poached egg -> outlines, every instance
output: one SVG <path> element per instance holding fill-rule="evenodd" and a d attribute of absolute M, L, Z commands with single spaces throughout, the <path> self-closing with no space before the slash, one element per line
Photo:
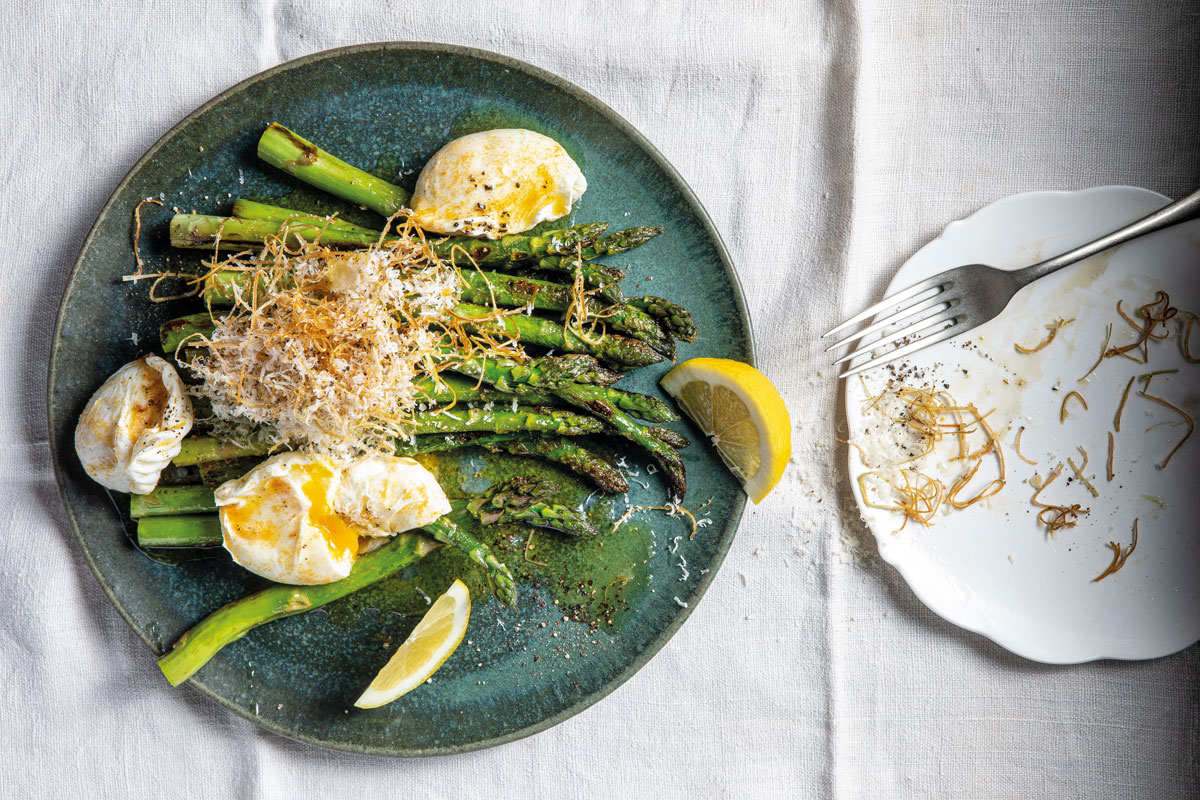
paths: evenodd
<path fill-rule="evenodd" d="M 100 484 L 114 491 L 144 494 L 154 489 L 163 470 L 180 451 L 182 441 L 194 423 L 194 411 L 182 380 L 173 366 L 159 356 L 148 355 L 125 365 L 105 381 L 89 401 L 79 419 L 75 432 L 76 452 L 87 474 Z"/>
<path fill-rule="evenodd" d="M 547 136 L 526 129 L 494 129 L 468 135 L 450 141 L 434 154 L 420 173 L 410 203 L 416 224 L 425 230 L 448 235 L 463 235 L 494 239 L 528 230 L 543 221 L 561 218 L 570 212 L 572 205 L 586 192 L 587 182 L 580 168 L 560 144 Z"/>
<path fill-rule="evenodd" d="M 369 456 L 341 465 L 320 455 L 291 451 L 271 457 L 240 478 L 222 484 L 215 491 L 224 545 L 235 562 L 258 575 L 280 583 L 313 586 L 346 578 L 359 555 L 384 538 L 428 524 L 450 511 L 450 502 L 432 474 L 413 459 L 382 454 Z"/>

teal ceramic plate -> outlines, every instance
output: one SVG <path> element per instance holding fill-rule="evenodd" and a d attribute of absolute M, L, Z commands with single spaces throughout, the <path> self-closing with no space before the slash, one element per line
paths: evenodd
<path fill-rule="evenodd" d="M 196 255 L 168 252 L 165 227 L 172 208 L 224 213 L 236 196 L 303 198 L 300 186 L 255 159 L 255 141 L 267 123 L 278 120 L 350 160 L 411 185 L 421 164 L 452 135 L 489 127 L 531 127 L 561 140 L 581 164 L 590 186 L 574 218 L 611 221 L 615 229 L 637 224 L 663 225 L 666 233 L 628 256 L 627 290 L 668 296 L 693 312 L 702 335 L 680 349 L 680 359 L 709 355 L 753 361 L 751 333 L 740 289 L 718 235 L 695 197 L 663 157 L 622 118 L 579 88 L 524 63 L 493 54 L 439 44 L 391 43 L 351 47 L 299 59 L 250 78 L 207 103 L 176 126 L 140 159 L 104 207 L 81 250 L 63 299 L 50 362 L 48 402 L 51 440 L 59 484 L 76 535 L 96 576 L 116 607 L 156 655 L 210 611 L 263 585 L 220 554 L 165 564 L 137 550 L 127 534 L 121 505 L 85 476 L 73 452 L 73 424 L 91 394 L 118 366 L 149 351 L 161 321 L 183 312 L 179 303 L 149 304 L 145 286 L 120 281 L 134 266 L 131 241 L 135 206 L 146 197 L 161 198 L 165 207 L 145 206 L 140 252 L 151 267 L 195 262 Z M 441 754 L 483 748 L 543 730 L 592 704 L 627 679 L 662 647 L 699 601 L 730 545 L 745 502 L 739 488 L 697 429 L 680 423 L 695 444 L 683 451 L 690 489 L 684 504 L 711 521 L 689 540 L 689 523 L 655 511 L 641 512 L 605 538 L 604 568 L 583 568 L 576 586 L 544 578 L 522 582 L 519 611 L 507 611 L 478 591 L 467 640 L 428 684 L 381 710 L 361 711 L 351 704 L 416 621 L 374 595 L 265 625 L 224 650 L 192 679 L 192 686 L 238 714 L 279 734 L 324 747 L 386 755 Z M 629 467 L 633 489 L 627 498 L 593 505 L 593 515 L 614 520 L 626 507 L 662 505 L 666 493 L 644 455 L 612 442 Z M 531 543 L 515 535 L 497 542 L 505 558 L 537 572 L 533 562 L 571 562 L 573 551 L 549 534 Z M 397 592 L 440 593 L 448 561 L 439 572 L 401 574 L 391 585 Z M 668 364 L 638 370 L 622 384 L 652 394 Z M 487 480 L 481 456 L 465 453 L 455 468 L 462 482 Z"/>

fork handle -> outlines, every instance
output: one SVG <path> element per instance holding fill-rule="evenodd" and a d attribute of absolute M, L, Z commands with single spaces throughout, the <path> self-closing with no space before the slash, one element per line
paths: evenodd
<path fill-rule="evenodd" d="M 1103 251 L 1158 230 L 1186 221 L 1200 214 L 1200 189 L 1174 202 L 1124 227 L 1086 244 L 1018 271 L 1017 275 L 1026 283 L 1030 282 Z"/>

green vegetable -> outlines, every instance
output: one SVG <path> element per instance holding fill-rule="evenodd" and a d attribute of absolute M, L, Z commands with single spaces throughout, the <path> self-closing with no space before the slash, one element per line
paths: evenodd
<path fill-rule="evenodd" d="M 461 302 L 455 309 L 456 314 L 467 321 L 467 326 L 477 331 L 502 332 L 514 337 L 523 344 L 529 344 L 568 353 L 590 354 L 626 369 L 649 365 L 661 361 L 663 357 L 644 342 L 625 337 L 598 333 L 585 339 L 558 323 L 530 315 L 513 314 L 496 318 L 493 309 Z"/>
<path fill-rule="evenodd" d="M 621 373 L 603 367 L 593 357 L 583 354 L 570 354 L 551 357 L 547 356 L 523 362 L 496 356 L 465 358 L 455 357 L 452 352 L 446 352 L 446 363 L 450 369 L 491 384 L 501 391 L 520 393 L 525 390 L 542 391 L 564 383 L 579 383 L 593 385 L 610 386 L 620 379 Z"/>
<path fill-rule="evenodd" d="M 466 269 L 473 265 L 514 263 L 521 264 L 531 264 L 542 256 L 567 255 L 592 242 L 608 228 L 608 223 L 585 223 L 566 229 L 546 231 L 540 234 L 511 234 L 495 240 L 467 237 L 453 237 L 428 241 L 436 255 Z"/>
<path fill-rule="evenodd" d="M 689 312 L 681 306 L 659 297 L 651 296 L 646 296 L 638 298 L 629 298 L 628 303 L 655 318 L 666 331 L 684 341 L 689 342 L 693 341 L 697 335 L 697 329 Z"/>
<path fill-rule="evenodd" d="M 158 664 L 169 682 L 174 686 L 190 678 L 226 645 L 244 636 L 255 627 L 268 622 L 314 609 L 346 596 L 395 573 L 437 548 L 439 543 L 417 534 L 400 534 L 376 551 L 363 555 L 357 560 L 348 577 L 336 582 L 319 586 L 276 585 L 225 606 L 207 617 L 181 636 L 172 649 L 159 658 Z M 204 520 L 209 518 L 194 516 L 186 519 Z M 199 531 L 204 523 L 196 522 Z"/>
<path fill-rule="evenodd" d="M 491 403 L 499 405 L 510 405 L 515 401 L 525 405 L 540 406 L 558 405 L 558 399 L 548 393 L 539 393 L 518 385 L 515 392 L 502 391 L 490 385 L 443 373 L 440 377 L 440 386 L 427 377 L 418 381 L 419 394 L 422 399 L 431 404 L 448 405 L 452 403 Z M 606 386 L 604 394 L 609 401 L 636 417 L 653 422 L 674 422 L 679 416 L 665 403 L 657 398 Z"/>
<path fill-rule="evenodd" d="M 554 393 L 568 402 L 605 420 L 620 435 L 648 449 L 658 462 L 672 489 L 672 496 L 682 499 L 686 492 L 686 479 L 682 460 L 672 445 L 639 424 L 605 398 L 602 392 L 596 392 L 597 387 L 569 384 L 554 388 Z"/>
<path fill-rule="evenodd" d="M 452 545 L 464 551 L 474 561 L 485 569 L 493 593 L 500 602 L 510 607 L 515 607 L 516 596 L 514 579 L 510 570 L 494 556 L 488 547 L 467 530 L 470 525 L 469 519 L 456 514 L 453 520 L 448 515 L 423 527 L 424 531 L 440 542 Z"/>
<path fill-rule="evenodd" d="M 464 284 L 461 296 L 464 301 L 479 305 L 512 308 L 522 308 L 530 305 L 537 310 L 565 312 L 572 306 L 572 292 L 570 287 L 563 284 L 526 277 L 493 272 L 465 270 L 459 272 Z M 585 311 L 600 316 L 602 330 L 606 329 L 621 333 L 644 342 L 666 357 L 674 359 L 675 354 L 674 342 L 655 319 L 639 309 L 625 304 L 607 305 L 589 296 L 584 302 Z"/>
<path fill-rule="evenodd" d="M 551 481 L 531 476 L 517 476 L 505 482 L 493 485 L 484 494 L 466 503 L 465 508 L 484 525 L 517 521 L 522 521 L 535 526 L 549 528 L 574 536 L 595 536 L 598 531 L 581 511 L 557 504 L 544 502 L 559 487 Z"/>
<path fill-rule="evenodd" d="M 388 218 L 406 208 L 409 200 L 409 192 L 347 163 L 318 147 L 310 141 L 277 123 L 271 123 L 260 137 L 257 150 L 258 157 L 307 183 L 357 205 L 367 207 Z"/>
<path fill-rule="evenodd" d="M 148 548 L 203 547 L 220 546 L 222 542 L 222 534 L 218 515 L 210 512 L 215 511 L 215 503 L 212 489 L 202 487 L 207 494 L 208 514 L 199 514 L 189 510 L 180 510 L 177 515 L 155 516 L 144 516 L 138 519 L 137 530 L 138 545 Z"/>
<path fill-rule="evenodd" d="M 170 246 L 183 249 L 211 249 L 215 246 L 222 250 L 243 250 L 255 247 L 262 247 L 266 239 L 279 236 L 288 247 L 296 247 L 299 243 L 319 241 L 331 247 L 365 247 L 377 244 L 380 238 L 379 234 L 365 229 L 354 230 L 351 226 L 335 226 L 316 217 L 300 217 L 284 222 L 193 214 L 177 214 L 169 221 Z"/>
<path fill-rule="evenodd" d="M 134 519 L 172 515 L 182 515 L 210 513 L 216 510 L 212 489 L 202 485 L 196 486 L 159 486 L 149 493 L 144 495 L 132 494 L 130 504 L 130 516 Z"/>

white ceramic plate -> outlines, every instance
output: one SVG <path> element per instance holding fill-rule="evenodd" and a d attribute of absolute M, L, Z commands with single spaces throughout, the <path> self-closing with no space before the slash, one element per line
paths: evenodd
<path fill-rule="evenodd" d="M 1107 481 L 1108 436 L 1128 378 L 1153 370 L 1179 369 L 1153 378 L 1151 391 L 1200 419 L 1200 365 L 1186 363 L 1177 337 L 1152 345 L 1147 366 L 1119 357 L 1106 359 L 1086 381 L 1079 380 L 1096 361 L 1110 323 L 1113 346 L 1132 342 L 1136 333 L 1116 314 L 1119 297 L 1129 314 L 1163 289 L 1177 308 L 1200 312 L 1200 221 L 1192 221 L 1124 245 L 1026 287 L 999 317 L 958 340 L 929 347 L 905 363 L 921 375 L 908 384 L 946 386 L 958 402 L 978 405 L 1003 441 L 1007 484 L 996 496 L 962 510 L 939 511 L 927 528 L 911 521 L 900 531 L 903 515 L 866 506 L 856 479 L 868 470 L 859 451 L 850 447 L 850 474 L 855 497 L 885 559 L 899 570 L 919 598 L 936 613 L 1029 659 L 1053 663 L 1073 663 L 1102 658 L 1147 659 L 1172 653 L 1200 640 L 1200 431 L 1187 441 L 1163 470 L 1158 466 L 1188 429 L 1176 413 L 1136 394 L 1142 384 L 1135 380 L 1115 440 L 1113 481 Z M 1168 199 L 1149 190 L 1117 186 L 1073 192 L 1038 192 L 1007 197 L 952 225 L 903 265 L 888 288 L 890 293 L 955 265 L 977 262 L 1014 270 L 1074 247 L 1162 207 Z M 1080 445 L 1091 458 L 1084 472 L 1100 495 L 1094 498 L 1068 467 L 1042 498 L 1091 508 L 1074 527 L 1049 536 L 1031 502 L 1035 484 L 1068 456 L 1081 463 Z M 851 442 L 874 442 L 871 453 L 878 453 L 880 422 L 864 399 L 882 389 L 890 373 L 882 368 L 847 381 L 845 389 Z M 1139 529 L 1138 545 L 1119 572 L 1093 583 L 1113 559 L 1110 540 L 1129 546 L 1135 518 Z M 1017 352 L 1014 342 L 1031 347 L 1045 338 L 1047 323 L 1072 318 L 1050 345 L 1033 355 Z M 1060 422 L 1061 398 L 1074 389 L 1087 400 L 1087 411 L 1072 398 L 1066 422 Z M 1025 426 L 1020 451 L 1038 466 L 1025 463 L 1014 453 L 1014 437 Z M 1200 354 L 1200 329 L 1197 325 L 1192 352 Z"/>

